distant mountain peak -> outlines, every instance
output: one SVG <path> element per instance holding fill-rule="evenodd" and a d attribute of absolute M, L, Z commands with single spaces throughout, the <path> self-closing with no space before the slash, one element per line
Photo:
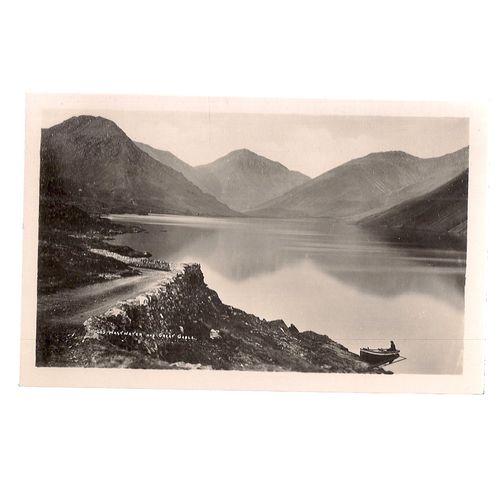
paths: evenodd
<path fill-rule="evenodd" d="M 240 149 L 233 150 L 227 153 L 216 160 L 212 163 L 228 158 L 235 159 L 235 158 L 244 159 L 248 158 L 249 159 L 262 159 L 268 162 L 275 163 L 280 163 L 260 154 L 252 150 L 245 148 L 238 148 Z"/>
<path fill-rule="evenodd" d="M 234 150 L 221 157 L 209 164 L 194 167 L 184 162 L 168 151 L 158 150 L 146 144 L 135 142 L 139 148 L 160 162 L 175 169 L 203 191 L 212 195 L 234 210 L 247 209 L 277 196 L 308 180 L 309 177 L 299 172 L 289 170 L 283 165 L 245 148 Z"/>
<path fill-rule="evenodd" d="M 228 157 L 230 155 L 241 155 L 260 156 L 256 153 L 246 148 L 241 148 L 228 153 Z"/>
<path fill-rule="evenodd" d="M 215 161 L 243 161 L 247 163 L 250 162 L 256 162 L 260 160 L 275 164 L 280 164 L 261 155 L 251 150 L 244 148 L 234 150 L 228 153 Z"/>
<path fill-rule="evenodd" d="M 277 197 L 310 179 L 307 175 L 295 171 L 291 171 L 283 164 L 265 157 L 245 148 L 241 148 L 230 152 L 210 163 L 196 167 L 197 172 L 204 177 L 204 185 L 207 191 L 231 208 L 238 211 L 248 210 L 265 202 Z"/>

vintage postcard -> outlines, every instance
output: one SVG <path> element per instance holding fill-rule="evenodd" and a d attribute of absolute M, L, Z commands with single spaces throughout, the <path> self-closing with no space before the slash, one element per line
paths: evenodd
<path fill-rule="evenodd" d="M 472 105 L 456 103 L 388 102 L 343 102 L 312 100 L 75 95 L 31 95 L 27 96 L 21 385 L 45 386 L 385 392 L 482 393 L 483 389 L 484 220 L 485 154 L 483 113 Z"/>

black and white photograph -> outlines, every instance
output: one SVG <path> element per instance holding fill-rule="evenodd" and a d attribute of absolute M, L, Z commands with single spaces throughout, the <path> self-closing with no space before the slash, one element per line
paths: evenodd
<path fill-rule="evenodd" d="M 278 103 L 275 107 L 260 101 L 210 102 L 202 109 L 200 100 L 165 99 L 169 106 L 153 109 L 136 96 L 133 107 L 122 98 L 106 108 L 85 97 L 73 99 L 74 106 L 43 107 L 37 137 L 39 163 L 36 262 L 36 322 L 35 363 L 37 368 L 61 368 L 200 371 L 223 371 L 377 375 L 462 375 L 464 371 L 464 340 L 470 159 L 470 118 L 466 116 L 404 116 L 329 112 L 328 103 Z"/>
<path fill-rule="evenodd" d="M 14 500 L 131 500 L 160 498 L 236 500 L 332 498 L 494 500 L 499 496 L 495 453 L 499 447 L 499 250 L 500 122 L 498 64 L 498 9 L 492 0 L 400 2 L 395 0 L 229 1 L 22 1 L 2 3 L 2 134 L 2 339 L 0 436 L 2 465 L 1 497 Z"/>

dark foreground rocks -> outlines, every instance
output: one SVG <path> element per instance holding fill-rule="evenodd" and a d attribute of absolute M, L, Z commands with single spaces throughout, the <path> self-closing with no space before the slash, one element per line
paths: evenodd
<path fill-rule="evenodd" d="M 39 324 L 37 359 L 37 366 L 69 366 L 137 368 L 201 368 L 206 369 L 356 373 L 387 373 L 380 369 L 373 370 L 357 356 L 327 336 L 308 331 L 300 332 L 293 325 L 287 326 L 282 320 L 268 321 L 222 303 L 216 292 L 206 286 L 199 264 L 174 266 L 159 286 L 136 298 L 119 303 L 102 315 L 91 317 L 81 327 L 65 328 L 63 324 L 53 328 L 48 325 Z"/>

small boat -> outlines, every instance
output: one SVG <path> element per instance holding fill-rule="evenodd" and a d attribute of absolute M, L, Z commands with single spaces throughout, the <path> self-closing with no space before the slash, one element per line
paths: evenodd
<path fill-rule="evenodd" d="M 396 349 L 370 348 L 360 348 L 360 356 L 361 360 L 374 365 L 390 364 L 391 363 L 400 357 L 400 351 Z"/>

